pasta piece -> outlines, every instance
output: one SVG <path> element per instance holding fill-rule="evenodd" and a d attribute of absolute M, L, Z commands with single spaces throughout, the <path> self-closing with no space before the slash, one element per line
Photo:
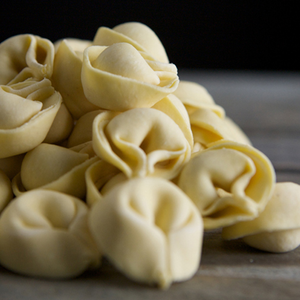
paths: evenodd
<path fill-rule="evenodd" d="M 14 79 L 17 77 L 22 77 L 24 73 L 30 72 L 35 79 L 40 80 L 44 78 L 51 78 L 53 70 L 54 51 L 54 45 L 47 39 L 41 38 L 41 37 L 29 34 L 23 34 L 14 36 L 4 41 L 0 45 L 0 85 L 7 85 Z"/>
<path fill-rule="evenodd" d="M 11 184 L 11 182 L 5 173 L 1 170 L 0 171 L 0 214 L 6 206 L 13 198 L 13 194 Z"/>
<path fill-rule="evenodd" d="M 0 95 L 1 99 L 0 106 L 0 158 L 4 158 L 21 154 L 29 151 L 44 141 L 50 129 L 61 106 L 62 100 L 60 94 L 54 90 L 49 79 L 36 80 L 28 77 L 25 81 L 17 82 L 4 86 L 0 86 Z"/>
<path fill-rule="evenodd" d="M 86 98 L 83 91 L 81 80 L 81 73 L 84 49 L 92 44 L 84 41 L 73 39 L 65 39 L 57 45 L 56 44 L 57 50 L 55 57 L 53 73 L 53 80 L 55 88 L 61 93 L 65 104 L 76 120 L 88 112 L 98 109 L 98 107 L 89 102 Z"/>
<path fill-rule="evenodd" d="M 191 149 L 187 140 L 177 124 L 166 114 L 158 110 L 150 108 L 137 108 L 122 113 L 108 112 L 104 112 L 100 114 L 94 119 L 93 132 L 93 142 L 94 150 L 100 158 L 112 164 L 125 173 L 127 177 L 160 176 L 169 179 L 174 178 L 179 172 L 182 167 L 190 158 Z"/>
<path fill-rule="evenodd" d="M 132 45 L 139 51 L 145 52 L 149 54 L 156 60 L 165 63 L 169 63 L 167 55 L 163 46 L 161 42 L 155 33 L 147 26 L 141 23 L 137 22 L 127 22 L 116 26 L 112 29 L 105 27 L 100 27 L 97 32 L 95 36 L 93 41 L 94 45 L 106 46 L 110 46 L 116 43 L 126 42 Z"/>
<path fill-rule="evenodd" d="M 300 245 L 300 215 L 299 211 L 300 205 L 300 186 L 291 182 L 283 182 L 279 183 L 276 183 L 273 194 L 266 207 L 258 217 L 250 221 L 241 222 L 228 227 L 224 228 L 222 234 L 224 239 L 233 239 L 242 237 L 247 244 L 258 249 L 271 252 L 285 252 L 293 250 Z"/>
<path fill-rule="evenodd" d="M 200 108 L 203 109 L 208 109 L 212 111 L 217 114 L 221 118 L 225 118 L 225 112 L 223 108 L 215 103 L 212 97 L 204 87 L 197 83 L 183 80 L 181 80 L 176 90 L 173 94 L 179 98 L 185 106 L 189 114 L 193 113 L 196 110 Z"/>
<path fill-rule="evenodd" d="M 194 202 L 198 208 L 203 218 L 205 229 L 212 229 L 230 225 L 243 220 L 250 220 L 256 217 L 265 207 L 270 197 L 274 187 L 275 181 L 275 174 L 273 166 L 267 157 L 262 153 L 256 149 L 247 145 L 234 142 L 225 141 L 216 143 L 210 147 L 196 155 L 186 164 L 181 173 L 178 180 L 178 185 Z"/>
<path fill-rule="evenodd" d="M 101 256 L 90 233 L 88 225 L 88 209 L 84 202 L 74 197 L 53 191 L 39 190 L 35 190 L 26 193 L 10 203 L 3 212 L 0 218 L 0 263 L 11 271 L 26 275 L 48 278 L 62 279 L 75 277 L 79 275 L 89 268 L 94 268 L 99 265 Z"/>
<path fill-rule="evenodd" d="M 175 65 L 146 60 L 141 53 L 128 43 L 118 43 L 108 47 L 100 46 L 92 46 L 87 48 L 84 52 L 82 71 L 81 76 L 84 94 L 90 102 L 102 109 L 118 111 L 123 111 L 138 107 L 150 107 L 163 98 L 176 90 L 178 83 L 177 69 Z"/>
<path fill-rule="evenodd" d="M 80 198 L 84 198 L 86 191 L 85 179 L 84 179 L 86 169 L 93 163 L 99 159 L 97 157 L 89 158 L 88 154 L 84 153 L 78 153 L 69 149 L 60 146 L 49 144 L 42 144 L 37 147 L 26 154 L 22 163 L 21 171 L 13 180 L 13 190 L 15 195 L 20 195 L 26 191 L 39 188 L 53 190 L 65 193 Z"/>
<path fill-rule="evenodd" d="M 171 182 L 160 178 L 147 178 L 131 179 L 117 185 L 104 196 L 103 201 L 98 201 L 91 209 L 89 220 L 91 231 L 99 248 L 106 257 L 123 273 L 130 278 L 137 281 L 152 284 L 157 284 L 162 288 L 166 288 L 174 281 L 183 281 L 192 277 L 198 269 L 201 255 L 203 228 L 202 220 L 196 208 L 187 196 Z"/>

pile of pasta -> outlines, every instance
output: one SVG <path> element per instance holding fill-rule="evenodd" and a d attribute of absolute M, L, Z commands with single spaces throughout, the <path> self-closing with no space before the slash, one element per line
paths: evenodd
<path fill-rule="evenodd" d="M 249 245 L 266 251 L 283 252 L 296 248 L 300 242 L 300 220 L 297 214 L 300 203 L 300 187 L 293 183 L 276 183 L 274 168 L 268 158 L 253 146 L 245 134 L 226 114 L 223 108 L 216 104 L 205 88 L 197 83 L 179 80 L 177 68 L 171 63 L 159 38 L 148 26 L 137 22 L 127 22 L 113 28 L 99 27 L 93 41 L 67 38 L 53 43 L 47 39 L 31 34 L 14 36 L 0 43 L 0 264 L 10 270 L 24 275 L 58 279 L 77 277 L 88 269 L 99 268 L 104 257 L 122 273 L 133 280 L 166 288 L 173 282 L 189 280 L 199 268 L 204 231 L 221 228 L 225 239 L 243 238 Z"/>

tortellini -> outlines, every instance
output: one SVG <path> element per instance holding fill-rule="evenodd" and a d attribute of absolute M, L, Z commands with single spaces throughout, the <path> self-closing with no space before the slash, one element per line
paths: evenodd
<path fill-rule="evenodd" d="M 55 88 L 60 92 L 63 97 L 65 104 L 76 120 L 86 113 L 90 111 L 98 109 L 98 107 L 94 105 L 86 99 L 83 90 L 81 80 L 81 73 L 83 57 L 83 51 L 92 44 L 91 42 L 72 39 L 65 39 L 57 44 L 57 51 L 55 56 L 53 74 L 52 80 L 53 80 Z"/>
<path fill-rule="evenodd" d="M 175 65 L 153 61 L 144 58 L 143 54 L 127 43 L 117 43 L 108 47 L 102 46 L 93 46 L 89 47 L 84 51 L 81 77 L 84 94 L 90 102 L 102 109 L 107 109 L 115 111 L 123 111 L 138 107 L 150 107 L 163 98 L 176 90 L 178 83 L 177 69 Z"/>
<path fill-rule="evenodd" d="M 150 108 L 137 108 L 122 113 L 108 112 L 104 112 L 100 114 L 94 119 L 93 138 L 94 149 L 98 156 L 103 159 L 114 165 L 124 172 L 128 177 L 159 176 L 169 179 L 174 178 L 179 172 L 182 166 L 189 160 L 191 152 L 191 148 L 187 140 L 177 124 L 166 114 L 156 109 Z"/>
<path fill-rule="evenodd" d="M 53 191 L 35 189 L 20 196 L 11 202 L 3 212 L 0 219 L 0 263 L 7 268 L 21 274 L 50 278 L 56 278 L 60 279 L 76 277 L 89 268 L 99 266 L 101 255 L 91 235 L 88 225 L 88 207 L 80 200 L 71 196 Z"/>
<path fill-rule="evenodd" d="M 263 212 L 256 218 L 252 220 L 238 223 L 223 229 L 223 238 L 227 239 L 240 238 L 242 237 L 245 242 L 251 246 L 265 251 L 274 252 L 285 252 L 290 251 L 296 248 L 300 245 L 300 220 L 299 216 L 300 202 L 300 186 L 291 182 L 279 182 L 281 183 L 276 183 L 274 191 L 272 196 Z"/>
<path fill-rule="evenodd" d="M 275 174 L 273 166 L 266 156 L 256 149 L 250 146 L 233 142 L 220 142 L 213 145 L 192 158 L 184 167 L 178 179 L 178 185 L 194 202 L 198 208 L 204 220 L 204 225 L 205 229 L 212 229 L 230 225 L 243 220 L 249 220 L 255 218 L 265 207 L 270 197 L 274 187 L 275 181 Z"/>
<path fill-rule="evenodd" d="M 223 237 L 228 239 L 242 237 L 250 245 L 267 251 L 280 252 L 292 250 L 299 245 L 300 235 L 298 210 L 299 186 L 288 183 L 276 185 L 274 195 L 275 171 L 269 159 L 252 146 L 246 134 L 229 118 L 204 87 L 197 83 L 179 80 L 177 66 L 170 62 L 161 41 L 149 27 L 137 22 L 127 22 L 111 28 L 100 27 L 92 41 L 68 38 L 54 42 L 34 35 L 18 35 L 0 43 L 0 262 L 4 267 L 21 274 L 50 278 L 69 278 L 77 276 L 89 268 L 98 267 L 103 254 L 121 272 L 135 281 L 168 288 L 172 282 L 188 280 L 196 273 L 201 259 L 203 231 L 223 227 Z"/>
<path fill-rule="evenodd" d="M 17 196 L 27 191 L 40 188 L 53 190 L 63 192 L 80 198 L 84 198 L 86 193 L 85 176 L 86 169 L 93 163 L 99 159 L 96 157 L 89 158 L 89 155 L 85 153 L 80 153 L 60 146 L 42 143 L 37 147 L 26 154 L 23 160 L 20 173 L 13 178 L 13 191 Z"/>
<path fill-rule="evenodd" d="M 96 45 L 105 46 L 109 46 L 116 43 L 125 42 L 133 46 L 138 50 L 147 53 L 152 56 L 156 60 L 165 63 L 169 62 L 166 52 L 161 42 L 155 33 L 149 27 L 144 24 L 137 22 L 127 22 L 116 26 L 112 29 L 105 27 L 100 27 L 97 32 L 93 42 Z"/>
<path fill-rule="evenodd" d="M 61 106 L 62 100 L 61 95 L 54 90 L 49 79 L 45 78 L 38 81 L 32 78 L 28 78 L 27 80 L 15 83 L 10 85 L 0 86 L 0 148 L 0 158 L 4 158 L 21 154 L 26 152 L 37 146 L 45 140 Z"/>
<path fill-rule="evenodd" d="M 172 281 L 181 281 L 189 279 L 197 270 L 200 262 L 203 231 L 202 220 L 197 209 L 188 197 L 172 183 L 163 178 L 133 178 L 117 185 L 104 196 L 103 201 L 99 201 L 92 207 L 89 222 L 92 234 L 101 252 L 121 271 L 130 278 L 140 282 L 156 284 L 163 288 L 168 287 Z"/>
<path fill-rule="evenodd" d="M 40 80 L 44 78 L 49 78 L 52 76 L 53 69 L 54 51 L 54 45 L 48 40 L 35 35 L 27 34 L 22 35 L 17 35 L 6 40 L 0 44 L 0 85 L 6 85 L 17 78 L 21 78 L 26 77 L 29 71 L 35 79 Z M 16 80 L 20 82 L 20 79 Z"/>

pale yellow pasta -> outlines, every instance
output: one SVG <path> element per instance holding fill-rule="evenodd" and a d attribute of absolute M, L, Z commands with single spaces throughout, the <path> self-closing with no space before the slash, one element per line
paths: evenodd
<path fill-rule="evenodd" d="M 60 279 L 76 277 L 89 268 L 98 267 L 101 256 L 91 235 L 88 226 L 87 220 L 89 210 L 83 201 L 71 196 L 53 191 L 41 190 L 35 190 L 26 193 L 10 202 L 0 217 L 0 263 L 8 269 L 21 274 L 40 277 Z"/>
<path fill-rule="evenodd" d="M 224 121 L 224 118 L 222 119 L 210 109 L 199 108 L 190 114 L 190 119 L 191 127 L 194 139 L 194 142 L 200 144 L 203 149 L 207 148 L 210 144 L 222 140 L 235 140 L 229 129 Z"/>
<path fill-rule="evenodd" d="M 240 128 L 230 119 L 227 117 L 221 118 L 214 113 L 211 109 L 205 108 L 200 108 L 190 113 L 190 120 L 192 132 L 193 133 L 194 143 L 200 145 L 199 150 L 202 150 L 208 147 L 212 143 L 223 140 L 231 140 L 237 142 L 246 144 L 251 145 L 250 141 Z"/>
<path fill-rule="evenodd" d="M 13 195 L 11 183 L 10 179 L 7 176 L 0 168 L 0 214 L 9 202 L 13 199 Z"/>
<path fill-rule="evenodd" d="M 274 187 L 275 181 L 275 174 L 273 166 L 267 157 L 262 153 L 256 149 L 247 145 L 234 142 L 225 141 L 214 144 L 210 147 L 196 155 L 186 164 L 181 173 L 178 180 L 178 185 L 194 202 L 198 208 L 203 218 L 205 229 L 211 229 L 230 225 L 243 220 L 250 220 L 256 217 L 265 207 L 270 197 Z"/>
<path fill-rule="evenodd" d="M 99 248 L 106 257 L 123 273 L 130 278 L 137 281 L 152 284 L 157 284 L 162 288 L 166 288 L 174 281 L 183 281 L 192 277 L 198 269 L 201 255 L 203 228 L 202 220 L 196 208 L 189 198 L 175 185 L 168 181 L 161 178 L 147 178 L 131 179 L 115 186 L 102 199 L 92 206 L 89 221 L 91 231 Z"/>
<path fill-rule="evenodd" d="M 300 245 L 300 185 L 290 182 L 281 182 L 276 184 L 271 198 L 262 213 L 256 218 L 250 221 L 241 222 L 228 227 L 224 228 L 222 234 L 225 239 L 243 238 L 245 242 L 251 246 L 265 251 L 274 252 L 285 252 L 293 250 Z"/>
<path fill-rule="evenodd" d="M 158 102 L 153 106 L 151 107 L 163 112 L 173 119 L 175 122 L 180 128 L 184 134 L 192 149 L 194 143 L 189 116 L 184 106 L 180 100 L 175 96 L 171 94 L 169 95 Z"/>
<path fill-rule="evenodd" d="M 74 121 L 70 113 L 66 107 L 64 103 L 63 103 L 58 111 L 56 116 L 52 124 L 46 137 L 43 142 L 46 143 L 57 143 L 62 141 L 68 138 L 71 133 L 74 126 Z"/>
<path fill-rule="evenodd" d="M 105 27 L 100 27 L 97 32 L 94 38 L 93 42 L 95 45 L 106 46 L 110 46 L 116 43 L 124 42 L 130 44 L 136 48 L 137 50 L 145 52 L 152 56 L 155 60 L 167 63 L 169 62 L 166 52 L 161 42 L 155 33 L 147 26 L 141 23 L 137 22 L 127 22 L 116 26 L 112 29 Z"/>
<path fill-rule="evenodd" d="M 123 111 L 138 107 L 150 107 L 163 98 L 176 90 L 178 83 L 177 69 L 175 65 L 166 63 L 162 63 L 145 59 L 141 53 L 128 43 L 118 43 L 108 47 L 102 46 L 92 46 L 87 48 L 84 53 L 81 79 L 84 93 L 88 100 L 100 108 L 117 111 Z"/>
<path fill-rule="evenodd" d="M 0 104 L 0 158 L 4 158 L 24 153 L 32 149 L 42 143 L 45 139 L 50 129 L 61 106 L 62 100 L 61 95 L 52 88 L 50 80 L 45 78 L 40 80 L 36 80 L 30 77 L 25 80 L 20 82 L 15 82 L 9 85 L 4 86 L 0 86 L 0 95 L 1 99 Z"/>
<path fill-rule="evenodd" d="M 94 163 L 86 170 L 85 175 L 86 185 L 87 189 L 86 198 L 86 203 L 90 206 L 99 201 L 103 198 L 103 189 L 105 185 L 107 191 L 109 188 L 106 186 L 108 182 L 117 175 L 123 174 L 119 169 L 103 160 L 99 160 Z"/>
<path fill-rule="evenodd" d="M 93 144 L 92 141 L 88 141 L 83 143 L 69 148 L 69 149 L 79 153 L 84 153 L 88 155 L 91 158 L 95 156 L 96 156 L 96 154 L 93 148 Z"/>
<path fill-rule="evenodd" d="M 178 125 L 166 114 L 158 110 L 151 108 L 137 108 L 122 113 L 108 112 L 104 112 L 100 114 L 94 119 L 93 130 L 93 144 L 96 154 L 101 158 L 114 165 L 127 175 L 127 177 L 160 176 L 169 179 L 173 178 L 177 175 L 184 164 L 189 160 L 191 152 L 190 145 Z"/>
<path fill-rule="evenodd" d="M 215 113 L 222 118 L 225 116 L 225 112 L 223 108 L 215 103 L 212 97 L 204 87 L 198 83 L 189 81 L 181 80 L 176 90 L 173 94 L 177 96 L 182 102 L 185 106 L 189 114 L 193 113 L 196 110 L 200 108 L 205 109 L 209 109 Z"/>
<path fill-rule="evenodd" d="M 85 114 L 78 119 L 75 125 L 71 134 L 68 139 L 68 147 L 72 147 L 88 142 L 92 140 L 92 130 L 94 118 L 101 112 L 104 112 L 101 110 L 96 110 Z"/>
<path fill-rule="evenodd" d="M 65 39 L 57 45 L 57 51 L 55 57 L 53 73 L 52 79 L 55 87 L 61 94 L 65 104 L 73 116 L 77 119 L 86 113 L 98 109 L 98 108 L 87 100 L 84 94 L 81 81 L 81 73 L 84 49 L 91 45 L 88 42 L 74 39 Z"/>
<path fill-rule="evenodd" d="M 54 51 L 54 45 L 48 40 L 35 35 L 27 34 L 13 36 L 0 44 L 0 85 L 6 85 L 17 77 L 22 77 L 24 73 L 31 72 L 34 78 L 40 80 L 43 78 L 51 78 L 53 70 Z"/>
<path fill-rule="evenodd" d="M 79 153 L 63 147 L 55 145 L 43 143 L 26 154 L 23 160 L 20 173 L 13 178 L 13 190 L 15 195 L 20 195 L 26 191 L 39 188 L 53 190 L 65 193 L 80 198 L 85 197 L 86 189 L 85 180 L 84 178 L 86 169 L 94 162 L 99 159 L 96 157 L 89 158 L 89 155 L 85 153 Z"/>

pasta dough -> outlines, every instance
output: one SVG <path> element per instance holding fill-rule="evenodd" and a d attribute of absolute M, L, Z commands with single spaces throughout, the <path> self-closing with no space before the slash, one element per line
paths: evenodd
<path fill-rule="evenodd" d="M 149 178 L 132 179 L 119 184 L 112 189 L 104 196 L 103 201 L 99 201 L 92 207 L 89 219 L 90 228 L 99 248 L 119 270 L 132 279 L 141 282 L 156 284 L 163 288 L 168 287 L 172 281 L 181 281 L 189 279 L 197 270 L 200 262 L 203 231 L 203 226 L 201 218 L 196 208 L 187 196 L 172 183 L 160 178 Z"/>
<path fill-rule="evenodd" d="M 83 51 L 93 43 L 75 39 L 65 39 L 56 44 L 57 50 L 54 63 L 52 79 L 55 87 L 61 94 L 64 100 L 66 106 L 76 120 L 88 112 L 98 109 L 98 107 L 89 102 L 86 98 L 83 91 L 81 80 L 81 73 L 83 57 Z"/>
<path fill-rule="evenodd" d="M 90 206 L 99 201 L 103 198 L 103 193 L 102 189 L 109 181 L 117 175 L 121 173 L 119 169 L 103 160 L 99 160 L 94 163 L 86 170 L 85 177 L 87 189 L 86 200 L 87 204 Z"/>
<path fill-rule="evenodd" d="M 0 219 L 0 261 L 3 266 L 15 272 L 26 275 L 59 279 L 75 277 L 79 275 L 89 268 L 98 266 L 100 261 L 101 256 L 90 233 L 87 222 L 88 214 L 88 209 L 82 201 L 76 198 L 60 193 L 54 191 L 38 190 L 28 192 L 12 201 L 3 212 Z"/>
<path fill-rule="evenodd" d="M 184 167 L 178 179 L 178 185 L 194 202 L 198 208 L 203 218 L 205 229 L 211 229 L 230 225 L 243 220 L 249 220 L 255 218 L 265 207 L 270 197 L 274 187 L 275 181 L 275 173 L 272 165 L 268 158 L 256 149 L 250 146 L 233 142 L 225 141 L 213 144 L 207 149 L 194 156 Z"/>
<path fill-rule="evenodd" d="M 169 62 L 167 55 L 163 46 L 161 42 L 155 33 L 147 26 L 141 23 L 137 22 L 128 22 L 116 26 L 112 29 L 105 27 L 100 27 L 97 32 L 94 38 L 93 42 L 95 45 L 106 46 L 110 46 L 116 43 L 125 42 L 130 44 L 140 51 L 145 52 L 151 55 L 155 60 L 167 63 Z"/>
<path fill-rule="evenodd" d="M 79 198 L 84 198 L 86 193 L 85 176 L 86 169 L 93 163 L 99 159 L 96 157 L 89 158 L 89 155 L 85 153 L 79 153 L 69 149 L 55 145 L 47 144 L 43 143 L 26 154 L 21 166 L 21 171 L 13 180 L 13 191 L 17 196 L 26 191 L 39 188 L 54 190 L 66 193 Z"/>
<path fill-rule="evenodd" d="M 221 118 L 225 118 L 225 112 L 223 108 L 215 103 L 212 97 L 204 87 L 197 83 L 183 80 L 179 82 L 178 88 L 172 93 L 179 98 L 185 106 L 189 114 L 193 113 L 196 110 L 200 108 L 203 109 L 208 109 L 212 111 L 216 114 Z"/>
<path fill-rule="evenodd" d="M 291 182 L 279 182 L 281 183 L 276 183 L 274 191 L 272 196 L 263 212 L 256 218 L 250 221 L 238 223 L 223 229 L 223 238 L 230 239 L 243 237 L 244 241 L 251 246 L 263 250 L 271 252 L 285 252 L 293 250 L 300 245 L 300 221 L 299 217 L 300 197 L 300 186 Z"/>
<path fill-rule="evenodd" d="M 160 176 L 169 179 L 174 178 L 179 172 L 181 168 L 190 158 L 191 149 L 187 140 L 177 124 L 166 114 L 158 110 L 150 108 L 136 108 L 120 114 L 112 112 L 104 112 L 100 114 L 94 119 L 93 132 L 93 144 L 96 154 L 101 158 L 114 165 L 127 175 L 127 177 Z"/>
<path fill-rule="evenodd" d="M 0 104 L 0 158 L 4 158 L 21 154 L 29 151 L 44 141 L 50 129 L 61 106 L 62 100 L 61 95 L 52 88 L 50 80 L 46 78 L 39 80 L 29 77 L 24 81 L 12 83 L 12 84 L 0 87 L 0 95 L 1 99 Z"/>
<path fill-rule="evenodd" d="M 90 102 L 102 109 L 106 109 L 116 111 L 123 111 L 138 107 L 150 107 L 163 98 L 176 90 L 178 83 L 177 69 L 175 65 L 146 60 L 141 53 L 128 43 L 117 43 L 108 47 L 102 46 L 92 46 L 87 48 L 84 52 L 82 71 L 81 75 L 83 90 L 85 95 Z"/>
<path fill-rule="evenodd" d="M 27 75 L 29 71 L 35 79 L 40 80 L 44 78 L 49 78 L 52 76 L 54 55 L 54 45 L 48 40 L 35 35 L 27 34 L 13 36 L 0 44 L 0 85 L 7 85 L 13 80 Z"/>

